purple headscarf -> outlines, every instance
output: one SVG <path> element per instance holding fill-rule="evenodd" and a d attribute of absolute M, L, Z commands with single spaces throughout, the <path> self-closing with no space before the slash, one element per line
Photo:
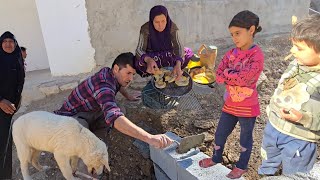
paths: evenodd
<path fill-rule="evenodd" d="M 170 33 L 172 22 L 168 13 L 168 12 L 167 8 L 161 5 L 158 5 L 153 7 L 150 11 L 149 20 L 149 33 L 150 33 L 148 41 L 148 45 L 147 49 L 153 52 L 166 51 L 171 51 L 173 50 Z M 155 29 L 153 25 L 153 21 L 156 15 L 157 16 L 162 14 L 166 16 L 167 23 L 165 28 L 164 31 L 160 32 Z"/>

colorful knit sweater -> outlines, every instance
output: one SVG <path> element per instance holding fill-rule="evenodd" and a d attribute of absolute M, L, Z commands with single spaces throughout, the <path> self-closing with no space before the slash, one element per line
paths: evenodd
<path fill-rule="evenodd" d="M 259 77 L 263 69 L 264 62 L 264 58 L 263 53 L 260 48 L 256 44 L 252 48 L 243 51 L 238 48 L 234 48 L 227 52 L 220 63 L 218 68 L 216 72 L 216 81 L 219 83 L 225 83 L 226 85 L 225 103 L 222 111 L 240 117 L 255 117 L 260 115 L 260 111 L 258 99 L 258 93 L 256 88 L 256 84 Z"/>
<path fill-rule="evenodd" d="M 294 61 L 290 63 L 287 69 L 282 76 L 276 89 L 273 95 L 267 108 L 267 113 L 270 123 L 278 130 L 283 133 L 296 138 L 312 142 L 317 142 L 320 138 L 320 72 L 320 68 L 311 68 L 307 66 L 299 65 L 295 59 Z M 293 108 L 303 114 L 302 119 L 295 123 L 282 119 L 279 112 L 280 108 L 284 108 L 288 109 Z"/>

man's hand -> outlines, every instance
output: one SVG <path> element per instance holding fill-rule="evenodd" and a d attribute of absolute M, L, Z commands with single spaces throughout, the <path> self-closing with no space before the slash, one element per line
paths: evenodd
<path fill-rule="evenodd" d="M 0 102 L 0 107 L 5 113 L 13 115 L 16 110 L 15 105 L 9 101 L 5 99 L 2 99 Z"/>
<path fill-rule="evenodd" d="M 178 60 L 172 71 L 172 76 L 176 78 L 176 80 L 179 80 L 181 77 L 183 73 L 183 71 L 181 69 L 181 62 L 179 61 Z"/>
<path fill-rule="evenodd" d="M 155 72 L 155 69 L 158 69 L 158 67 L 154 59 L 153 59 L 149 57 L 145 57 L 145 61 L 147 64 L 147 71 L 146 69 L 147 73 L 152 74 L 156 73 Z"/>
<path fill-rule="evenodd" d="M 119 89 L 120 92 L 124 97 L 130 101 L 136 101 L 141 99 L 141 92 L 139 91 L 134 91 L 130 93 L 127 91 L 125 87 L 120 87 L 120 91 Z"/>
<path fill-rule="evenodd" d="M 281 108 L 280 110 L 280 114 L 282 118 L 288 121 L 296 122 L 300 120 L 302 118 L 303 114 L 296 110 L 292 108 L 288 110 L 289 109 Z"/>
<path fill-rule="evenodd" d="M 172 144 L 174 141 L 170 138 L 164 134 L 160 134 L 156 135 L 151 135 L 150 140 L 149 138 L 148 144 L 149 144 L 157 148 L 164 148 Z"/>
<path fill-rule="evenodd" d="M 134 91 L 130 93 L 129 92 L 126 98 L 130 101 L 137 101 L 141 99 L 141 91 Z"/>

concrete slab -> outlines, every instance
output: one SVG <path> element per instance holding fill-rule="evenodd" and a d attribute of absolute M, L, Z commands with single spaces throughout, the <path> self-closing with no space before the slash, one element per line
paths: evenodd
<path fill-rule="evenodd" d="M 215 179 L 224 180 L 230 179 L 225 176 L 231 171 L 231 170 L 220 164 L 207 168 L 201 168 L 198 164 L 201 159 L 208 158 L 209 156 L 201 152 L 197 154 L 182 160 L 179 160 L 177 165 L 178 175 L 178 180 L 211 180 Z M 245 179 L 243 178 L 238 178 L 241 179 Z"/>
<path fill-rule="evenodd" d="M 218 164 L 212 167 L 206 168 L 201 168 L 198 164 L 200 160 L 204 158 L 208 158 L 209 156 L 203 153 L 197 148 L 192 149 L 186 153 L 182 154 L 176 153 L 177 143 L 175 143 L 170 146 L 164 149 L 158 149 L 150 146 L 150 156 L 155 165 L 156 163 L 155 169 L 159 168 L 172 180 L 201 180 L 224 179 L 228 179 L 226 176 L 231 170 L 220 164 Z M 175 134 L 171 132 L 164 133 L 174 140 L 180 142 L 181 138 Z M 243 177 L 239 179 L 244 179 Z"/>
<path fill-rule="evenodd" d="M 69 90 L 76 88 L 78 86 L 78 82 L 76 81 L 77 82 L 73 82 L 65 84 L 60 86 L 60 90 L 62 91 Z"/>
<path fill-rule="evenodd" d="M 153 162 L 159 166 L 167 175 L 170 179 L 174 180 L 178 178 L 177 173 L 177 161 L 191 156 L 196 154 L 200 152 L 200 150 L 198 149 L 192 149 L 188 152 L 183 154 L 179 154 L 176 152 L 177 144 L 178 143 L 173 143 L 172 145 L 164 149 L 158 149 L 151 146 L 150 147 L 150 156 Z M 181 138 L 175 134 L 171 132 L 167 132 L 166 135 L 172 139 L 177 141 L 180 142 Z"/>

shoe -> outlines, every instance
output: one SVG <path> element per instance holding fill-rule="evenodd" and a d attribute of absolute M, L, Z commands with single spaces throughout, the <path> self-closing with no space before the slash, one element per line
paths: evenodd
<path fill-rule="evenodd" d="M 243 174 L 247 172 L 247 170 L 243 170 L 239 168 L 235 167 L 234 167 L 232 171 L 227 175 L 225 176 L 231 179 L 235 179 L 240 178 Z"/>
<path fill-rule="evenodd" d="M 212 159 L 213 158 L 206 158 L 199 161 L 199 166 L 203 168 L 207 168 L 215 165 L 218 163 L 213 162 Z"/>

